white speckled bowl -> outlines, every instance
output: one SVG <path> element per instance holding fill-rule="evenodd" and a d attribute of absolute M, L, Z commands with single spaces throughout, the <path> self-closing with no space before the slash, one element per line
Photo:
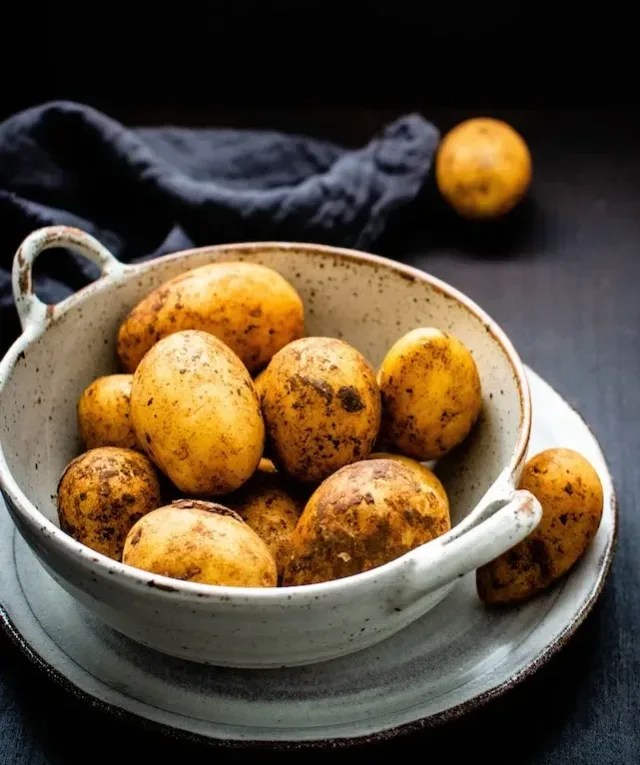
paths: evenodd
<path fill-rule="evenodd" d="M 449 593 L 458 578 L 514 545 L 539 523 L 542 508 L 530 493 L 515 491 L 528 445 L 531 420 L 530 393 L 521 362 L 507 337 L 480 308 L 458 291 L 423 272 L 375 256 L 318 245 L 266 243 L 215 246 L 192 250 L 133 266 L 121 264 L 93 238 L 73 228 L 53 227 L 31 233 L 15 255 L 13 280 L 16 303 L 24 331 L 0 363 L 0 483 L 14 523 L 43 566 L 69 593 L 113 628 L 149 647 L 198 662 L 239 667 L 271 667 L 312 663 L 356 651 L 388 637 L 417 619 Z M 375 366 L 399 335 L 417 326 L 436 326 L 455 334 L 471 348 L 480 371 L 484 394 L 483 415 L 466 443 L 437 466 L 451 499 L 453 530 L 378 569 L 332 582 L 288 588 L 258 589 L 218 587 L 173 580 L 128 567 L 84 547 L 59 529 L 55 501 L 57 484 L 64 467 L 81 449 L 76 427 L 76 401 L 90 380 L 116 370 L 114 344 L 117 326 L 134 303 L 165 279 L 212 260 L 242 260 L 264 263 L 282 273 L 299 290 L 307 310 L 307 335 L 339 336 L 359 348 Z M 102 266 L 102 278 L 56 306 L 46 306 L 33 295 L 31 271 L 33 261 L 42 250 L 66 246 Z"/>

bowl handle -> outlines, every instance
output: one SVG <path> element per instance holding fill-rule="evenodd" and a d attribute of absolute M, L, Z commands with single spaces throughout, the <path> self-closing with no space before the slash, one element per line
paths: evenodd
<path fill-rule="evenodd" d="M 536 528 L 542 517 L 541 505 L 534 495 L 524 490 L 515 490 L 509 500 L 494 500 L 482 515 L 483 520 L 470 528 L 453 529 L 438 539 L 435 544 L 428 543 L 415 550 L 407 584 L 401 596 L 403 607 L 417 599 L 476 569 L 502 554 L 521 541 Z"/>
<path fill-rule="evenodd" d="M 101 276 L 115 278 L 124 274 L 126 267 L 96 239 L 80 229 L 64 226 L 52 226 L 35 230 L 23 240 L 14 257 L 12 271 L 12 285 L 15 304 L 23 331 L 38 329 L 51 319 L 54 313 L 54 306 L 45 304 L 35 295 L 33 287 L 32 268 L 36 257 L 45 250 L 58 247 L 67 248 L 87 258 L 101 268 Z"/>

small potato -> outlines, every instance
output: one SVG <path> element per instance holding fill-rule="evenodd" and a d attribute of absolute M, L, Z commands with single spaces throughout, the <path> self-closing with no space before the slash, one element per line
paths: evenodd
<path fill-rule="evenodd" d="M 266 365 L 274 353 L 291 341 L 302 336 L 304 331 L 304 313 L 302 301 L 293 286 L 273 269 L 255 263 L 239 262 L 217 262 L 198 267 L 177 276 L 155 289 L 135 306 L 120 326 L 117 337 L 117 351 L 124 370 L 131 373 L 135 370 L 146 352 L 161 338 L 182 330 L 199 330 L 215 335 L 235 352 L 252 373 Z"/>
<path fill-rule="evenodd" d="M 284 476 L 278 473 L 270 460 L 262 459 L 257 471 L 248 482 L 234 495 L 227 498 L 227 503 L 230 508 L 238 513 L 247 524 L 265 541 L 276 561 L 279 577 L 291 553 L 291 538 L 303 508 L 303 503 Z"/>
<path fill-rule="evenodd" d="M 342 340 L 320 337 L 310 337 L 294 341 L 277 353 L 270 362 L 264 382 L 262 408 L 268 435 L 269 452 L 277 466 L 301 482 L 319 482 L 344 465 L 366 458 L 370 452 L 378 434 L 381 414 L 380 397 L 374 371 L 366 359 L 354 348 Z"/>
<path fill-rule="evenodd" d="M 532 160 L 528 146 L 520 134 L 511 126 L 503 121 L 489 118 L 473 118 L 458 124 L 443 137 L 436 156 L 435 171 L 437 185 L 444 199 L 462 216 L 469 219 L 493 219 L 507 213 L 522 199 L 530 185 L 532 177 Z"/>
<path fill-rule="evenodd" d="M 257 472 L 269 474 L 275 474 L 278 472 L 275 466 L 271 460 L 267 458 L 261 458 L 259 463 Z"/>
<path fill-rule="evenodd" d="M 445 533 L 450 529 L 449 509 L 441 494 L 413 468 L 392 459 L 371 459 L 345 466 L 325 480 L 310 498 L 305 507 L 292 537 L 292 554 L 283 576 L 284 586 L 312 584 L 357 574 L 384 564 Z"/>
<path fill-rule="evenodd" d="M 130 419 L 130 395 L 133 376 L 128 374 L 114 374 L 100 377 L 92 382 L 83 392 L 78 402 L 77 411 L 78 430 L 86 449 L 91 449 L 103 446 L 112 446 L 142 450 L 137 438 Z"/>
<path fill-rule="evenodd" d="M 253 380 L 255 389 L 262 412 L 262 404 L 266 383 L 267 368 L 264 368 Z M 265 440 L 264 454 L 267 459 L 271 456 L 271 448 L 268 440 Z"/>
<path fill-rule="evenodd" d="M 259 401 L 262 402 L 262 400 L 266 386 L 266 380 L 267 368 L 264 368 L 259 374 L 254 377 L 253 381 Z"/>
<path fill-rule="evenodd" d="M 581 455 L 570 449 L 554 448 L 538 453 L 525 465 L 519 487 L 530 491 L 540 502 L 543 512 L 541 521 L 533 532 L 510 550 L 476 571 L 476 580 L 479 597 L 488 605 L 507 605 L 522 602 L 545 590 L 571 569 L 584 553 L 595 536 L 600 524 L 603 510 L 603 489 L 598 475 L 590 463 Z"/>
<path fill-rule="evenodd" d="M 479 416 L 482 404 L 481 380 L 473 356 L 463 343 L 454 336 L 434 328 L 417 328 L 404 335 L 389 350 L 378 371 L 378 381 L 382 397 L 383 414 L 381 430 L 382 442 L 387 443 L 405 455 L 420 461 L 439 459 L 465 439 Z"/>
<path fill-rule="evenodd" d="M 417 461 L 403 455 L 394 454 L 382 452 L 373 452 L 368 459 L 389 459 L 394 460 L 414 471 L 419 480 L 423 481 L 435 491 L 446 505 L 449 510 L 449 500 L 445 488 L 439 478 L 428 467 Z"/>
<path fill-rule="evenodd" d="M 255 389 L 249 373 L 238 357 L 219 338 L 204 332 L 189 330 L 170 335 L 157 343 L 145 356 L 134 374 L 131 397 L 131 417 L 137 436 L 148 456 L 181 492 L 196 496 L 214 496 L 234 491 L 254 473 L 262 456 L 265 437 L 265 430 Z"/>
<path fill-rule="evenodd" d="M 161 493 L 157 475 L 153 466 L 145 455 L 133 450 L 114 447 L 100 447 L 88 451 L 71 461 L 67 466 L 58 485 L 57 504 L 60 526 L 68 534 L 88 547 L 116 560 L 120 560 L 126 536 L 132 526 L 141 518 L 161 504 Z"/>
<path fill-rule="evenodd" d="M 181 500 L 157 509 L 142 518 L 130 531 L 127 537 L 122 558 L 123 563 L 146 571 L 180 580 L 215 585 L 242 587 L 271 587 L 277 584 L 276 564 L 265 542 L 233 511 L 219 504 L 192 500 Z"/>

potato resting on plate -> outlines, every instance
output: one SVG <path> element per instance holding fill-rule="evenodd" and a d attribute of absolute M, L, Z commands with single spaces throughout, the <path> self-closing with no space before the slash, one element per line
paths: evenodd
<path fill-rule="evenodd" d="M 603 492 L 600 479 L 593 467 L 581 454 L 569 449 L 551 448 L 536 455 L 525 465 L 519 486 L 535 495 L 543 508 L 543 517 L 537 528 L 519 544 L 476 571 L 477 587 L 480 598 L 489 605 L 506 605 L 524 601 L 545 590 L 573 567 L 586 551 L 598 531 L 603 511 Z"/>

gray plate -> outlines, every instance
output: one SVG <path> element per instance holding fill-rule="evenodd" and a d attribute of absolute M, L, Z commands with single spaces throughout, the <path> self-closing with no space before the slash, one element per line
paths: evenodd
<path fill-rule="evenodd" d="M 532 392 L 534 417 L 530 454 L 552 446 L 565 446 L 582 452 L 599 472 L 604 487 L 605 505 L 602 523 L 593 544 L 573 571 L 547 594 L 526 605 L 500 612 L 488 612 L 477 599 L 473 574 L 463 578 L 450 595 L 422 619 L 382 644 L 345 658 L 309 667 L 269 670 L 243 670 L 208 668 L 157 654 L 113 632 L 84 611 L 43 570 L 14 528 L 4 505 L 0 511 L 0 621 L 12 639 L 36 663 L 74 693 L 104 710 L 177 735 L 238 745 L 258 743 L 289 747 L 359 743 L 445 722 L 506 691 L 533 672 L 569 639 L 591 609 L 602 587 L 613 557 L 617 523 L 614 488 L 598 443 L 579 415 L 542 379 L 528 369 Z"/>

